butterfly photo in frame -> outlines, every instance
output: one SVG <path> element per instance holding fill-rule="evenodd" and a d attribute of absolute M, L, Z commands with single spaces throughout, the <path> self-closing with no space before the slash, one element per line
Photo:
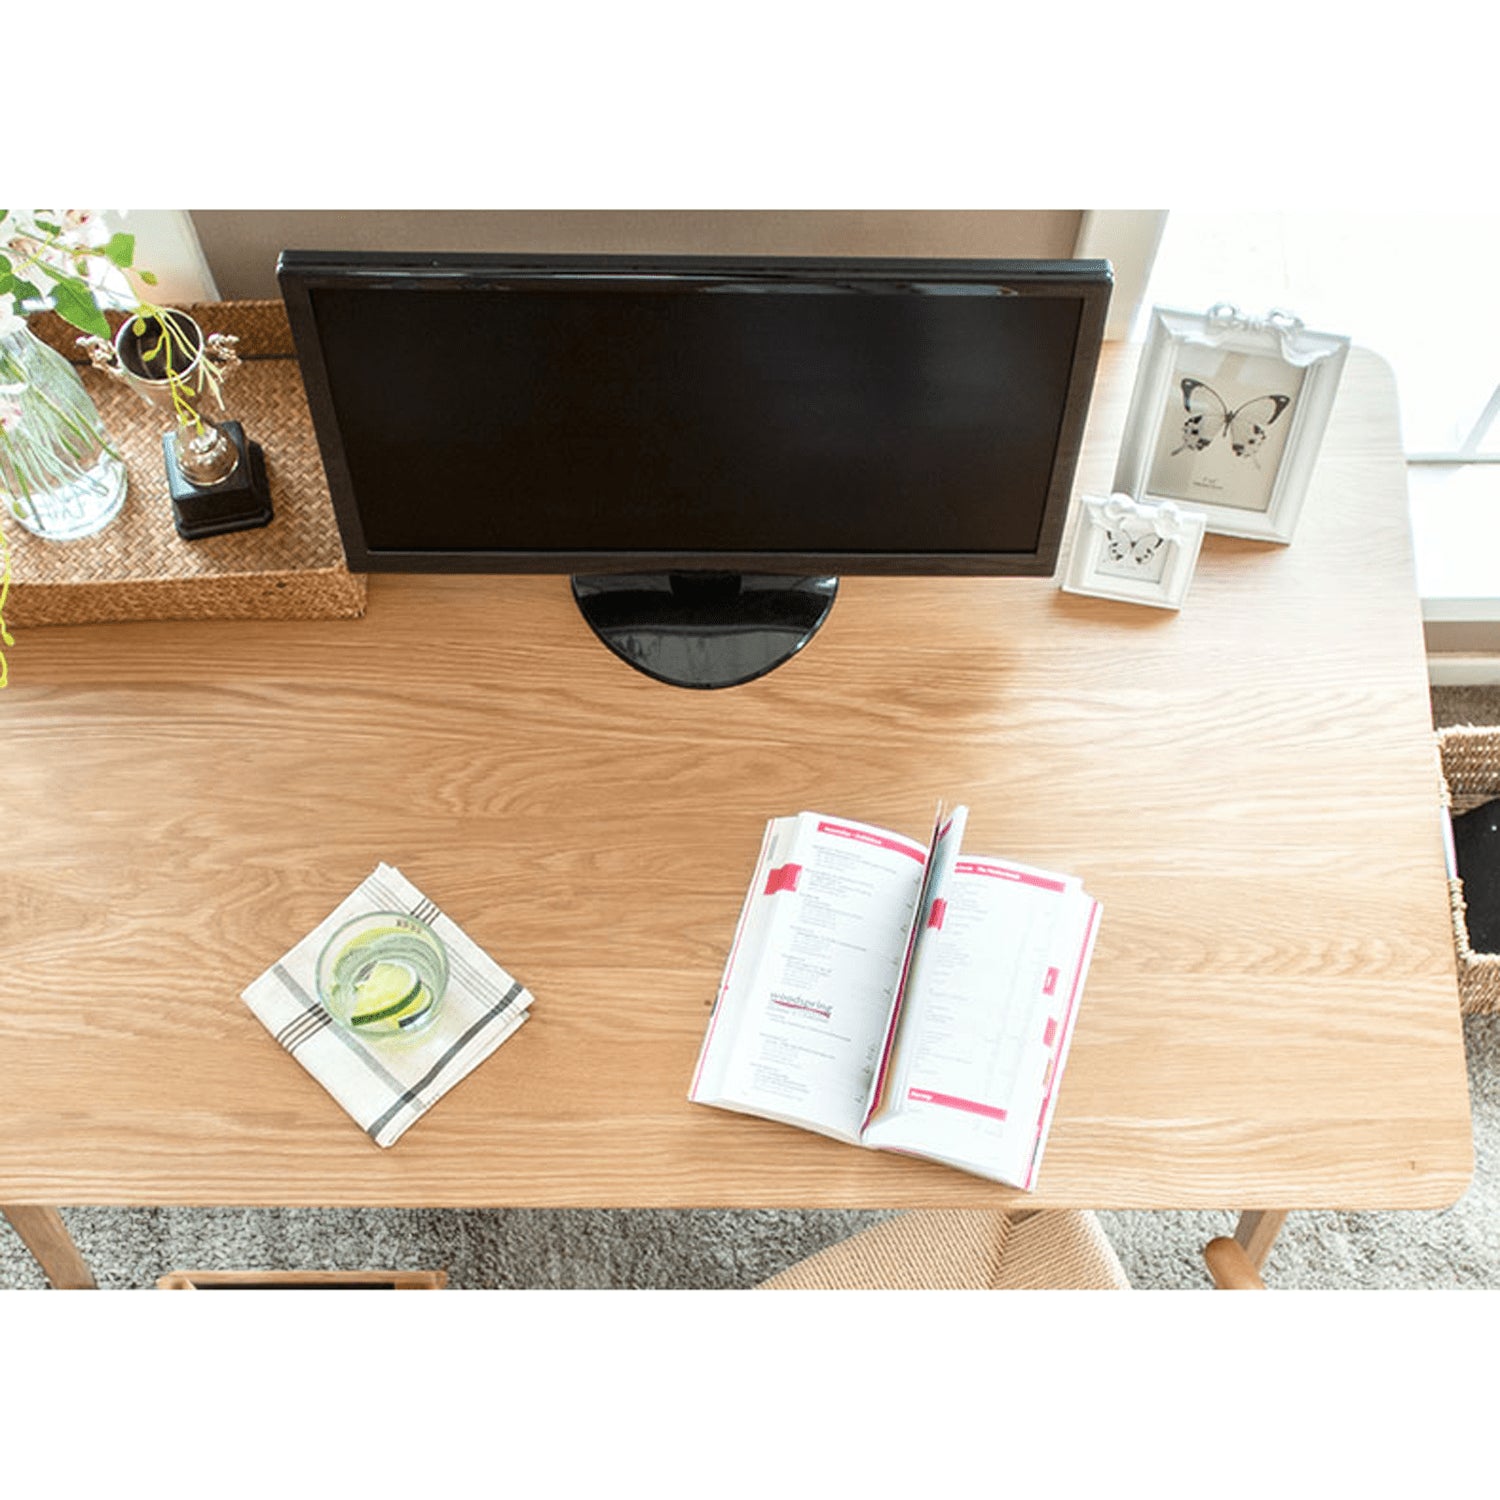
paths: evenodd
<path fill-rule="evenodd" d="M 1147 344 L 1138 372 L 1114 480 L 1114 489 L 1143 501 L 1172 501 L 1204 514 L 1208 532 L 1290 542 L 1350 344 L 1346 337 L 1310 331 L 1295 316 L 1278 310 L 1252 319 L 1228 304 L 1217 304 L 1204 315 L 1153 307 Z"/>
<path fill-rule="evenodd" d="M 1231 410 L 1221 396 L 1205 382 L 1185 376 L 1180 382 L 1184 409 L 1189 415 L 1182 425 L 1182 441 L 1170 456 L 1186 451 L 1201 452 L 1219 438 L 1226 440 L 1234 457 L 1253 460 L 1256 452 L 1264 443 L 1269 429 L 1292 403 L 1292 398 L 1282 394 L 1268 394 L 1254 397 Z"/>
<path fill-rule="evenodd" d="M 1191 578 L 1204 535 L 1205 518 L 1169 501 L 1158 504 L 1138 502 L 1123 493 L 1107 497 L 1080 497 L 1071 552 L 1060 587 L 1065 591 L 1172 609 L 1180 608 Z"/>
<path fill-rule="evenodd" d="M 1123 526 L 1106 528 L 1103 568 L 1116 572 L 1121 576 L 1151 579 L 1158 578 L 1164 561 L 1165 538 L 1152 529 L 1141 535 L 1133 535 Z"/>

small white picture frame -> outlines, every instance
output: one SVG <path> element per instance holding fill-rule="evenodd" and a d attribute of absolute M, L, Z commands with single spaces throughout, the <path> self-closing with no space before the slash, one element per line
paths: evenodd
<path fill-rule="evenodd" d="M 1171 502 L 1140 502 L 1123 493 L 1106 498 L 1082 496 L 1080 500 L 1069 563 L 1060 587 L 1065 591 L 1169 609 L 1180 609 L 1196 564 L 1206 526 L 1206 517 Z"/>
<path fill-rule="evenodd" d="M 1348 337 L 1309 330 L 1295 316 L 1275 309 L 1260 319 L 1244 317 L 1231 304 L 1217 304 L 1205 314 L 1153 307 L 1149 333 L 1136 378 L 1113 483 L 1114 490 L 1148 502 L 1170 501 L 1203 513 L 1211 533 L 1288 543 L 1291 539 L 1336 394 L 1349 348 Z"/>

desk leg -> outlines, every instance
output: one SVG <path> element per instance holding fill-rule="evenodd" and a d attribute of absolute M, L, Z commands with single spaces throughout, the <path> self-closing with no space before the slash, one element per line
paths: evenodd
<path fill-rule="evenodd" d="M 58 1211 L 53 1208 L 28 1206 L 0 1205 L 0 1213 L 12 1226 L 41 1267 L 53 1287 L 60 1289 L 95 1289 L 96 1283 L 86 1263 L 67 1230 Z"/>
<path fill-rule="evenodd" d="M 1242 1211 L 1234 1235 L 1235 1241 L 1243 1248 L 1257 1269 L 1261 1268 L 1287 1216 L 1287 1211 Z"/>

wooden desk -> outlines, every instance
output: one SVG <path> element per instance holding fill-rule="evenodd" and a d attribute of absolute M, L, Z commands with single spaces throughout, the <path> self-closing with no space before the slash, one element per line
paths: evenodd
<path fill-rule="evenodd" d="M 2 950 L 9 989 L 0 1054 L 0 1203 L 878 1207 L 1004 1204 L 1019 1195 L 951 1170 L 688 1104 L 684 1096 L 765 818 L 810 807 L 922 834 L 939 795 L 971 804 L 970 847 L 1080 873 L 1105 905 L 1101 936 L 1034 1206 L 1390 1209 L 1451 1204 L 1471 1174 L 1470 1127 L 1439 825 L 1438 787 L 1391 376 L 1375 357 L 1352 358 L 1292 547 L 1209 538 L 1181 615 L 1064 594 L 1049 580 L 846 579 L 828 624 L 801 657 L 758 683 L 719 694 L 669 690 L 626 668 L 589 635 L 561 578 L 375 577 L 363 621 L 99 625 L 17 633 L 4 717 Z M 389 1151 L 378 1151 L 256 1022 L 237 994 L 382 859 L 397 865 L 535 992 L 533 1020 Z M 1107 493 L 1135 352 L 1108 350 L 1079 488 Z M 1263 1249 L 1277 1218 L 1246 1221 Z"/>

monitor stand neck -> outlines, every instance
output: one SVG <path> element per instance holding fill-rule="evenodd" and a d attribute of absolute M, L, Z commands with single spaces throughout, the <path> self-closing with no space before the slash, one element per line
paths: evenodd
<path fill-rule="evenodd" d="M 576 602 L 591 628 L 615 654 L 644 674 L 673 685 L 702 689 L 729 687 L 748 682 L 776 668 L 800 650 L 822 624 L 836 596 L 837 578 L 696 571 L 666 573 L 575 575 L 571 581 Z"/>

